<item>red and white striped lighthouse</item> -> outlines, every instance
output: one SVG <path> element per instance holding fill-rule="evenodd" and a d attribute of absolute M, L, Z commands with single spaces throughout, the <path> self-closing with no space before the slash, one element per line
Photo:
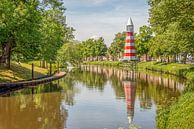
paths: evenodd
<path fill-rule="evenodd" d="M 125 45 L 124 56 L 124 60 L 130 61 L 134 61 L 137 60 L 136 55 L 136 49 L 134 43 L 134 26 L 131 18 L 129 18 L 126 29 L 126 40 Z"/>

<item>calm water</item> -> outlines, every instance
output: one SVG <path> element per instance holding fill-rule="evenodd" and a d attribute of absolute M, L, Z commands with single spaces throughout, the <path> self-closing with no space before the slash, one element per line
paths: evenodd
<path fill-rule="evenodd" d="M 103 128 L 112 129 L 117 129 L 120 127 L 128 128 L 130 126 L 135 126 L 144 129 L 152 129 L 156 128 L 155 120 L 157 107 L 166 104 L 164 101 L 169 100 L 174 97 L 178 97 L 183 89 L 184 85 L 183 83 L 175 78 L 171 79 L 158 75 L 142 73 L 133 73 L 128 71 L 110 68 L 106 68 L 94 66 L 83 66 L 81 69 L 75 70 L 70 73 L 64 78 L 58 81 L 39 87 L 26 89 L 12 93 L 6 96 L 0 97 L 0 129 L 105 129 Z"/>

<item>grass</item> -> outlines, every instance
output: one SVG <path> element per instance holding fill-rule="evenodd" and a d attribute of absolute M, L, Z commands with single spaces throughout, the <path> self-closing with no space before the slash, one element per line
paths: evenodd
<path fill-rule="evenodd" d="M 85 61 L 87 62 L 84 62 L 84 64 L 96 65 L 100 65 L 111 66 L 122 66 L 123 63 L 122 62 L 114 61 L 91 61 L 93 62 L 89 61 Z"/>
<path fill-rule="evenodd" d="M 39 67 L 40 67 L 40 61 L 38 60 L 34 60 L 36 61 L 31 61 L 26 63 L 31 65 L 33 62 L 34 66 Z M 58 63 L 52 63 L 52 73 L 58 70 L 57 67 L 58 67 L 57 64 Z M 48 67 L 44 69 L 48 69 L 48 73 L 50 68 L 50 63 L 46 63 L 48 64 L 46 66 Z"/>
<path fill-rule="evenodd" d="M 0 83 L 7 82 L 12 82 L 16 81 L 25 80 L 31 79 L 32 75 L 31 74 L 31 67 L 33 67 L 29 64 L 23 63 L 18 64 L 14 62 L 12 62 L 11 65 L 11 69 L 7 69 L 1 66 L 0 69 Z M 34 68 L 34 74 L 35 78 L 41 77 L 46 75 L 48 72 L 48 70 L 46 69 L 40 68 L 36 66 Z"/>
<path fill-rule="evenodd" d="M 160 129 L 194 129 L 194 124 L 193 119 L 194 121 L 194 114 L 193 116 L 194 110 L 194 92 L 188 92 L 179 97 L 178 101 L 173 102 L 170 106 L 164 108 L 159 110 L 158 113 L 156 120 L 157 120 L 157 128 Z"/>
<path fill-rule="evenodd" d="M 169 63 L 170 64 L 165 63 L 151 62 L 140 62 L 138 65 L 139 68 L 141 69 L 145 69 L 153 71 L 160 72 L 167 74 L 169 74 L 181 77 L 187 78 L 189 80 L 194 80 L 194 65 L 189 64 L 185 64 Z"/>

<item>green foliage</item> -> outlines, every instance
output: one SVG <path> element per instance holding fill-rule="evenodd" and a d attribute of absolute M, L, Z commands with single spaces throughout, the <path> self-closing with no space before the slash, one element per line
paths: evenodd
<path fill-rule="evenodd" d="M 120 57 L 124 51 L 125 40 L 126 36 L 125 32 L 121 32 L 123 33 L 118 33 L 116 34 L 114 39 L 111 45 L 108 50 L 108 54 L 109 54 L 114 57 Z"/>
<path fill-rule="evenodd" d="M 56 4 L 54 8 L 49 10 L 45 10 L 43 13 L 43 19 L 41 24 L 42 28 L 41 27 L 42 37 L 42 45 L 40 49 L 40 56 L 39 58 L 48 62 L 49 62 L 52 60 L 53 63 L 55 61 L 57 54 L 57 52 L 63 45 L 65 43 L 72 39 L 73 37 L 72 33 L 73 29 L 69 27 L 67 27 L 64 14 L 65 9 L 61 7 L 64 7 L 59 3 L 60 6 L 57 6 L 57 8 L 56 8 Z"/>
<path fill-rule="evenodd" d="M 193 124 L 194 117 L 193 112 L 194 114 L 194 93 L 187 93 L 185 94 L 179 98 L 178 102 L 174 103 L 169 107 L 165 109 L 160 111 L 158 116 L 157 117 L 157 125 L 158 129 L 193 129 L 194 127 L 194 122 Z"/>
<path fill-rule="evenodd" d="M 32 68 L 31 64 L 22 63 L 18 64 L 19 63 L 12 62 L 11 65 L 12 66 L 11 69 L 6 69 L 1 67 L 0 72 L 0 81 L 1 83 L 10 82 L 16 81 L 27 80 L 32 78 L 31 70 Z M 46 69 L 40 68 L 35 66 L 34 69 L 34 77 L 36 78 L 46 76 L 46 75 L 48 72 L 48 70 Z"/>
<path fill-rule="evenodd" d="M 104 40 L 101 36 L 100 38 L 96 40 L 97 39 L 89 39 L 85 41 L 82 42 L 80 46 L 80 51 L 83 58 L 94 57 L 102 56 L 106 55 L 107 50 L 107 46 L 105 45 Z"/>
<path fill-rule="evenodd" d="M 189 64 L 182 64 L 172 63 L 168 64 L 166 63 L 152 62 L 140 62 L 139 64 L 138 62 L 138 67 L 141 69 L 145 69 L 155 71 L 164 73 L 169 74 L 175 75 L 177 76 L 184 77 L 190 80 L 194 79 L 193 78 L 194 66 Z"/>
<path fill-rule="evenodd" d="M 75 43 L 71 42 L 69 43 L 67 43 L 62 46 L 58 52 L 57 57 L 57 61 L 61 64 L 66 64 L 64 63 L 68 62 L 72 64 L 79 64 L 81 60 L 81 54 L 79 48 L 80 50 L 80 44 Z"/>
<path fill-rule="evenodd" d="M 91 61 L 93 62 L 89 61 L 85 61 L 87 62 L 83 62 L 84 64 L 97 65 L 111 66 L 121 66 L 122 64 L 122 62 L 114 61 Z"/>
<path fill-rule="evenodd" d="M 36 54 L 38 50 L 39 44 L 39 43 L 41 36 L 39 29 L 39 25 L 41 21 L 41 16 L 40 12 L 37 8 L 39 3 L 38 0 L 30 0 L 26 2 L 19 0 L 14 1 L 8 0 L 2 0 L 0 4 L 0 14 L 1 12 L 0 19 L 0 34 L 1 32 L 0 40 L 0 44 L 3 49 L 5 46 L 9 46 L 9 50 L 8 47 L 6 49 L 12 53 L 19 53 L 23 55 L 23 57 L 28 58 L 26 59 L 33 58 Z"/>
<path fill-rule="evenodd" d="M 189 0 L 149 0 L 150 10 L 149 9 L 150 17 L 150 23 L 155 35 L 154 40 L 150 46 L 151 52 L 152 55 L 157 57 L 160 56 L 166 57 L 171 56 L 175 57 L 178 53 L 184 57 L 183 60 L 184 64 L 186 60 L 186 56 L 190 53 L 194 53 L 194 39 L 193 41 L 194 33 L 194 21 L 193 23 L 194 17 L 193 18 L 194 10 L 194 2 Z"/>
<path fill-rule="evenodd" d="M 188 81 L 184 90 L 184 93 L 190 92 L 194 92 L 194 78 L 193 76 L 192 80 L 190 80 Z M 194 72 L 192 73 L 193 75 L 194 76 Z"/>
<path fill-rule="evenodd" d="M 140 27 L 139 32 L 140 33 L 135 36 L 135 44 L 137 51 L 138 56 L 141 56 L 145 54 L 147 55 L 149 51 L 150 41 L 152 38 L 153 33 L 150 27 L 143 25 L 145 26 Z"/>
<path fill-rule="evenodd" d="M 0 45 L 1 49 L 0 58 L 0 62 L 10 62 L 10 56 L 12 60 L 23 61 L 27 61 L 36 59 L 41 59 L 50 62 L 50 61 L 54 62 L 56 58 L 57 52 L 63 44 L 73 38 L 72 31 L 74 31 L 73 28 L 67 26 L 66 21 L 65 13 L 65 9 L 62 0 L 45 0 L 41 1 L 37 0 L 27 0 L 29 1 L 17 0 L 13 1 L 9 0 L 2 0 L 0 4 Z"/>

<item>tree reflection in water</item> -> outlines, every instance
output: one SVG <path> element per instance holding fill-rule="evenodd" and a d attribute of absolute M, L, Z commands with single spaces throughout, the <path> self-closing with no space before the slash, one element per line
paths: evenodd
<path fill-rule="evenodd" d="M 63 104 L 64 103 L 67 105 L 73 105 L 74 103 L 73 99 L 76 92 L 75 88 L 73 87 L 73 83 L 72 78 L 68 75 L 66 79 L 62 79 L 59 81 L 41 86 L 38 87 L 25 89 L 18 92 L 14 92 L 9 95 L 2 97 L 0 97 L 0 129 L 64 129 L 66 126 L 66 121 L 68 117 L 68 112 L 66 108 Z M 32 88 L 35 94 L 30 94 L 32 93 Z"/>
<path fill-rule="evenodd" d="M 181 93 L 184 83 L 154 74 L 140 73 L 134 73 L 130 71 L 126 70 L 119 69 L 94 66 L 82 66 L 81 68 L 68 73 L 66 77 L 58 81 L 46 85 L 33 88 L 25 89 L 18 92 L 14 92 L 10 94 L 10 98 L 9 96 L 0 97 L 0 129 L 64 129 L 66 126 L 66 122 L 68 118 L 68 114 L 67 105 L 72 107 L 76 103 L 74 99 L 75 94 L 78 94 L 80 89 L 78 88 L 76 84 L 83 84 L 87 89 L 92 90 L 97 90 L 97 92 L 103 92 L 105 88 L 106 84 L 110 84 L 112 88 L 117 100 L 125 101 L 128 116 L 129 124 L 133 123 L 135 116 L 134 110 L 136 109 L 136 104 L 139 103 L 141 111 L 151 110 L 152 106 L 156 104 L 156 106 L 165 105 L 166 101 L 163 100 L 169 100 L 173 97 L 178 97 Z"/>
<path fill-rule="evenodd" d="M 134 114 L 135 98 L 137 98 L 138 99 L 140 103 L 140 107 L 142 111 L 151 109 L 153 103 L 157 105 L 158 106 L 165 105 L 166 103 L 167 102 L 163 100 L 169 100 L 174 97 L 176 98 L 180 95 L 183 90 L 184 84 L 184 82 L 178 81 L 175 79 L 171 79 L 155 74 L 136 72 L 136 73 L 126 70 L 111 68 L 95 66 L 82 66 L 82 75 L 77 75 L 81 78 L 77 78 L 79 81 L 84 82 L 94 82 L 92 88 L 99 88 L 103 90 L 105 85 L 107 81 L 110 81 L 113 89 L 114 89 L 115 94 L 117 97 L 117 99 L 121 99 L 125 98 L 126 100 L 127 108 L 129 123 L 131 124 L 133 120 Z M 90 86 L 92 84 L 90 83 L 86 83 L 86 86 Z M 95 78 L 101 78 L 100 82 Z"/>
<path fill-rule="evenodd" d="M 126 80 L 126 79 L 130 81 L 134 78 L 137 86 L 137 95 L 136 95 L 142 102 L 142 108 L 148 108 L 148 110 L 150 105 L 151 107 L 151 99 L 153 99 L 157 104 L 161 104 L 162 99 L 166 98 L 167 99 L 173 97 L 177 97 L 181 94 L 182 90 L 183 92 L 184 82 L 179 81 L 163 77 L 158 75 L 138 72 L 136 73 L 131 72 L 131 71 L 112 68 L 103 67 L 95 66 L 82 66 L 82 73 L 78 72 L 78 75 L 76 72 L 75 78 L 81 82 L 86 83 L 86 85 L 90 88 L 95 88 L 103 90 L 105 88 L 103 88 L 107 82 L 108 81 L 110 81 L 114 90 L 115 93 L 118 99 L 121 98 L 125 97 L 125 93 L 123 88 L 123 84 L 122 82 Z M 96 79 L 96 78 L 100 78 L 101 79 Z"/>
<path fill-rule="evenodd" d="M 48 93 L 44 94 L 40 94 L 23 96 L 21 96 L 23 95 L 11 97 L 0 98 L 0 114 L 1 112 L 0 119 L 0 124 L 1 128 L 12 129 L 26 129 L 24 128 L 31 129 L 50 129 L 48 128 L 57 129 L 63 129 L 65 125 L 63 121 L 66 121 L 68 115 L 66 110 L 59 110 L 61 109 L 60 100 L 62 96 L 60 94 L 56 93 Z"/>

